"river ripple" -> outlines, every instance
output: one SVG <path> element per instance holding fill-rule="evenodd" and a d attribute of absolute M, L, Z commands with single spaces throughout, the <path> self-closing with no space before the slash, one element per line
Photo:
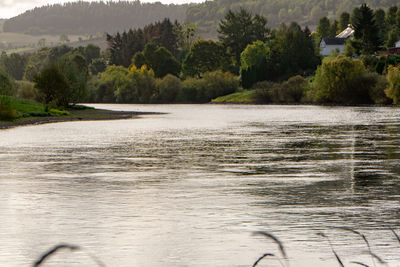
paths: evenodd
<path fill-rule="evenodd" d="M 338 266 L 327 240 L 317 235 L 321 231 L 328 235 L 334 248 L 345 264 L 355 260 L 374 266 L 365 244 L 359 236 L 335 227 L 349 227 L 365 234 L 371 245 L 372 251 L 393 266 L 400 266 L 399 244 L 388 228 L 394 228 L 400 234 L 400 164 L 400 110 L 395 108 L 351 107 L 198 105 L 97 105 L 97 107 L 119 110 L 165 112 L 169 114 L 143 116 L 137 119 L 116 121 L 72 122 L 23 127 L 0 131 L 0 266 L 28 266 L 51 246 L 62 242 L 80 245 L 85 250 L 76 252 L 62 251 L 50 259 L 47 266 L 97 266 L 89 254 L 97 256 L 106 266 L 250 266 L 264 253 L 280 254 L 276 244 L 260 236 L 252 235 L 253 231 L 267 231 L 281 239 L 287 249 L 291 266 Z M 275 258 L 264 259 L 264 266 L 281 266 Z"/>

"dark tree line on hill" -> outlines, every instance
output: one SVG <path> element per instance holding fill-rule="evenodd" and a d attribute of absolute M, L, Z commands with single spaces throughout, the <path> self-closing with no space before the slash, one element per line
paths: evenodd
<path fill-rule="evenodd" d="M 14 32 L 38 35 L 43 34 L 87 34 L 101 32 L 107 32 L 112 33 L 123 30 L 142 27 L 148 24 L 166 17 L 172 20 L 184 21 L 186 10 L 191 5 L 164 5 L 159 2 L 153 3 L 141 3 L 140 1 L 98 2 L 87 2 L 79 1 L 71 3 L 49 5 L 35 8 L 8 20 L 4 24 L 4 32 Z"/>
<path fill-rule="evenodd" d="M 187 12 L 186 19 L 191 23 L 196 23 L 200 33 L 215 37 L 217 34 L 217 26 L 219 21 L 224 18 L 228 10 L 238 11 L 241 7 L 255 14 L 259 14 L 265 16 L 268 20 L 269 26 L 273 28 L 278 27 L 282 23 L 296 21 L 299 25 L 308 26 L 316 25 L 321 17 L 326 16 L 330 19 L 334 19 L 339 17 L 341 13 L 350 11 L 363 3 L 367 3 L 372 8 L 389 8 L 390 6 L 397 5 L 399 1 L 393 0 L 328 0 L 324 1 L 316 0 L 282 0 L 278 1 L 272 0 L 255 0 L 251 1 L 235 0 L 216 0 L 209 1 L 196 5 L 190 7 Z"/>
<path fill-rule="evenodd" d="M 164 19 L 163 21 L 149 24 L 142 29 L 130 29 L 129 31 L 125 31 L 121 33 L 118 32 L 114 35 L 107 34 L 107 39 L 110 55 L 110 63 L 116 65 L 121 65 L 127 68 L 132 62 L 132 58 L 137 52 L 141 52 L 144 48 L 146 44 L 151 43 L 164 47 L 168 50 L 175 56 L 177 55 L 177 49 L 178 37 L 174 30 L 174 26 L 169 19 Z"/>

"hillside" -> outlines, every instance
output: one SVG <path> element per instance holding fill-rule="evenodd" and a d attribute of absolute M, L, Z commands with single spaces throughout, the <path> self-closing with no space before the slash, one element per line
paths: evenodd
<path fill-rule="evenodd" d="M 34 35 L 51 34 L 55 35 L 66 34 L 87 34 L 102 33 L 106 32 L 111 33 L 131 28 L 138 28 L 153 22 L 161 20 L 167 17 L 173 20 L 184 21 L 186 10 L 191 5 L 164 5 L 159 2 L 153 3 L 142 3 L 139 1 L 130 2 L 126 1 L 112 2 L 84 2 L 80 1 L 71 3 L 49 5 L 35 8 L 17 16 L 5 21 L 3 28 L 4 32 L 14 32 Z"/>
<path fill-rule="evenodd" d="M 268 27 L 277 27 L 280 23 L 284 22 L 288 23 L 292 21 L 296 21 L 303 26 L 312 26 L 309 28 L 315 28 L 320 18 L 326 16 L 331 19 L 339 18 L 340 14 L 345 11 L 350 13 L 354 7 L 359 6 L 363 3 L 367 3 L 372 8 L 386 8 L 398 4 L 398 0 L 327 0 L 323 1 L 317 0 L 216 0 L 205 2 L 189 8 L 186 17 L 189 22 L 196 23 L 201 34 L 213 37 L 217 36 L 217 29 L 219 21 L 221 20 L 229 9 L 236 10 L 242 7 L 252 12 L 264 15 L 268 20 Z"/>

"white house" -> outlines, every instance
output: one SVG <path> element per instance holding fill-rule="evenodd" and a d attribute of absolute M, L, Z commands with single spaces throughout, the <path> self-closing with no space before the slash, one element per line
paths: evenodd
<path fill-rule="evenodd" d="M 332 52 L 332 51 L 337 50 L 340 54 L 344 53 L 345 44 L 347 39 L 348 38 L 323 38 L 320 44 L 320 51 L 321 55 L 325 56 L 329 56 Z"/>
<path fill-rule="evenodd" d="M 396 42 L 395 45 L 396 48 L 400 48 L 400 40 Z"/>
<path fill-rule="evenodd" d="M 354 29 L 350 26 L 352 25 L 348 25 L 348 27 L 340 33 L 334 38 L 324 38 L 321 40 L 320 47 L 320 51 L 321 55 L 325 56 L 329 56 L 333 50 L 338 50 L 340 54 L 344 53 L 345 45 L 347 39 L 354 37 Z"/>

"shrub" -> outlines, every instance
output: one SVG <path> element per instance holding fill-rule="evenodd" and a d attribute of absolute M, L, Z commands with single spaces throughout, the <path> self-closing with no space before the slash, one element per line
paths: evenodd
<path fill-rule="evenodd" d="M 12 107 L 10 100 L 8 97 L 3 95 L 4 96 L 0 96 L 0 120 L 7 121 L 11 121 L 16 119 L 19 117 L 19 113 Z"/>
<path fill-rule="evenodd" d="M 266 81 L 257 83 L 253 87 L 256 91 L 256 96 L 257 102 L 262 103 L 299 103 L 303 100 L 306 91 L 308 87 L 308 83 L 306 79 L 301 76 L 297 75 L 290 78 L 286 81 L 281 83 L 275 83 Z"/>
<path fill-rule="evenodd" d="M 27 81 L 16 81 L 16 96 L 19 98 L 34 100 L 39 100 L 39 94 L 37 90 L 34 86 L 34 83 Z"/>
<path fill-rule="evenodd" d="M 182 83 L 180 79 L 173 75 L 169 74 L 167 74 L 164 78 L 160 79 L 157 79 L 155 85 L 157 89 L 157 94 L 156 98 L 157 98 L 156 102 L 167 103 L 171 103 L 175 101 L 176 97 L 181 90 L 182 88 Z"/>
<path fill-rule="evenodd" d="M 360 102 L 353 96 L 362 94 L 364 93 L 359 91 L 366 89 L 361 86 L 363 80 L 359 78 L 366 74 L 366 70 L 361 60 L 349 58 L 340 54 L 337 58 L 325 58 L 321 66 L 319 66 L 316 72 L 312 87 L 311 93 L 314 101 L 322 103 L 330 103 L 353 104 Z M 368 90 L 365 94 L 368 95 Z"/>
<path fill-rule="evenodd" d="M 144 65 L 139 69 L 133 65 L 125 76 L 121 79 L 116 91 L 114 92 L 116 97 L 117 102 L 124 103 L 150 103 L 155 93 L 155 76 L 153 70 L 149 69 Z"/>
<path fill-rule="evenodd" d="M 228 72 L 223 72 L 217 69 L 217 71 L 205 73 L 203 77 L 199 79 L 191 78 L 188 79 L 183 82 L 183 86 L 182 93 L 179 99 L 184 102 L 198 102 L 203 103 L 211 101 L 214 98 L 232 93 L 239 89 L 239 78 Z"/>
<path fill-rule="evenodd" d="M 12 80 L 7 74 L 0 72 L 0 95 L 13 95 L 14 88 L 15 86 Z"/>
<path fill-rule="evenodd" d="M 389 83 L 385 76 L 380 75 L 376 73 L 369 73 L 365 75 L 365 79 L 368 81 L 369 79 L 369 86 L 370 84 L 369 92 L 369 96 L 372 102 L 376 104 L 389 104 L 392 102 L 390 98 L 389 99 L 385 93 L 385 89 L 389 86 Z"/>
<path fill-rule="evenodd" d="M 394 104 L 399 104 L 400 102 L 400 68 L 398 67 L 393 66 L 389 66 L 388 70 L 387 77 L 389 84 L 389 85 L 385 91 L 386 95 L 390 98 L 392 99 Z"/>

